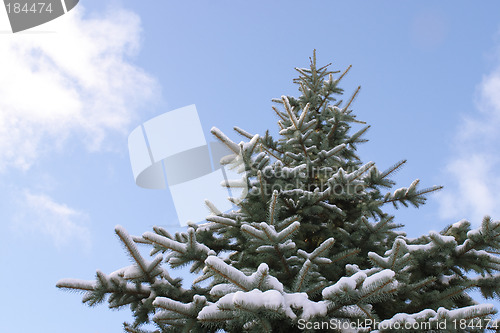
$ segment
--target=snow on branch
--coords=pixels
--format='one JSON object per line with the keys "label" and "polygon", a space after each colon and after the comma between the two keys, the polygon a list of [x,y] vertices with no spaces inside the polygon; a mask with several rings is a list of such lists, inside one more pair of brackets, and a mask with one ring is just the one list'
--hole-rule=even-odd
{"label": "snow on branch", "polygon": [[360,271],[349,277],[343,277],[335,284],[326,288],[322,292],[324,299],[328,299],[337,304],[339,303],[344,305],[362,303],[367,303],[379,301],[385,296],[389,294],[394,293],[397,286],[397,282],[394,278],[395,274],[392,270],[388,269],[375,273],[368,277],[365,272]]}
{"label": "snow on branch", "polygon": [[240,154],[240,146],[231,140],[221,131],[217,128],[212,126],[211,133],[214,135],[230,149],[236,154]]}
{"label": "snow on branch", "polygon": [[194,295],[193,301],[187,304],[164,297],[157,297],[153,302],[153,306],[161,309],[153,317],[153,321],[162,324],[166,324],[175,326],[192,327],[197,325],[197,321],[196,319],[201,309],[206,306],[207,302],[206,298],[204,296]]}
{"label": "snow on branch", "polygon": [[194,263],[191,269],[194,272],[202,268],[202,264],[207,257],[215,252],[207,247],[207,246],[198,242],[196,238],[196,231],[192,227],[188,229],[187,233],[183,234],[183,240],[186,242],[182,242],[151,232],[147,232],[143,234],[143,238],[149,241],[156,246],[160,247],[164,251],[169,250],[173,251],[167,255],[166,259],[173,268],[194,261]]}
{"label": "snow on branch", "polygon": [[249,319],[253,316],[259,316],[260,312],[266,310],[274,312],[276,316],[293,320],[300,318],[306,320],[319,315],[324,316],[328,308],[325,301],[316,302],[309,300],[307,294],[303,293],[286,293],[275,290],[263,291],[256,289],[247,292],[239,291],[228,294],[221,298],[215,303],[210,304],[201,310],[198,317],[201,321],[208,322],[223,319],[228,320],[246,315]]}
{"label": "snow on branch", "polygon": [[262,290],[275,289],[279,291],[283,291],[283,285],[274,277],[269,274],[269,269],[267,265],[263,263],[259,265],[256,272],[249,276],[246,275],[239,270],[226,263],[221,259],[215,256],[209,256],[205,261],[206,267],[216,273],[220,277],[242,290],[247,291],[257,288]]}
{"label": "snow on branch", "polygon": [[67,279],[62,279],[57,282],[56,287],[58,288],[83,292],[86,291],[92,291],[95,289],[96,283],[93,281],[87,281],[83,280],[66,278]]}

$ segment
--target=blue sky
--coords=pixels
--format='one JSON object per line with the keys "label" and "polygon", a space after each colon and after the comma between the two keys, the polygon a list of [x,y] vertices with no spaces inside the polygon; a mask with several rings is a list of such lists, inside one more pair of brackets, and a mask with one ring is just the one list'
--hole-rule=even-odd
{"label": "blue sky", "polygon": [[122,332],[121,323],[130,319],[129,311],[109,311],[104,304],[91,310],[80,303],[81,297],[56,290],[55,283],[63,277],[93,279],[96,268],[108,273],[130,263],[112,230],[118,223],[137,236],[157,225],[180,231],[169,191],[141,189],[134,184],[127,149],[127,136],[133,128],[156,115],[190,104],[196,104],[207,138],[211,127],[216,126],[236,140],[241,138],[231,131],[235,124],[254,134],[270,129],[276,134],[276,120],[271,109],[271,98],[299,94],[291,80],[297,75],[293,68],[306,66],[314,48],[321,64],[332,62],[334,70],[354,65],[343,85],[348,95],[360,84],[363,88],[353,107],[358,117],[373,126],[366,135],[370,140],[359,152],[364,161],[374,160],[381,169],[408,158],[407,165],[395,178],[402,187],[419,177],[422,186],[444,185],[444,189],[419,210],[412,208],[396,212],[397,219],[413,237],[465,218],[478,225],[484,214],[500,219],[499,169],[500,77],[500,4],[496,1],[482,1],[480,6],[464,1],[308,1],[107,1],[88,0],[58,19],[24,33],[10,34],[6,13],[0,9],[0,147],[1,267],[3,331],[38,332]]}

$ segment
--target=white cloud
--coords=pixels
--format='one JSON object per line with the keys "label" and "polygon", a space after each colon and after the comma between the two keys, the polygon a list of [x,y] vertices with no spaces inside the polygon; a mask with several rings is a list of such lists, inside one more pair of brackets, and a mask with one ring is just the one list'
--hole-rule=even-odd
{"label": "white cloud", "polygon": [[451,186],[447,186],[443,192],[438,195],[440,202],[440,213],[443,218],[465,218],[476,224],[480,222],[485,215],[489,215],[496,220],[500,219],[500,159],[500,65],[488,75],[484,76],[478,87],[478,110],[473,117],[464,117],[461,124],[457,130],[457,136],[455,140],[456,150],[452,158],[447,165],[446,172]]}
{"label": "white cloud", "polygon": [[[130,57],[135,55],[139,49],[141,28],[138,16],[126,10],[114,8],[102,17],[86,17],[81,3],[67,14],[34,29],[41,31],[50,31],[54,33],[0,33],[0,170],[12,167],[28,169],[41,154],[51,149],[63,147],[66,140],[75,134],[91,150],[102,149],[105,138],[111,133],[126,134],[129,125],[137,114],[137,107],[156,96],[157,85],[154,79],[130,61]],[[8,22],[5,12],[0,11],[6,17],[0,17],[0,22]]]}
{"label": "white cloud", "polygon": [[22,202],[17,203],[22,207],[18,212],[14,219],[16,229],[24,232],[29,231],[49,236],[57,247],[67,246],[73,244],[88,250],[91,242],[90,231],[88,225],[88,218],[86,214],[69,207],[67,205],[56,202],[50,197],[44,194],[33,194],[28,191],[24,191],[22,198]]}

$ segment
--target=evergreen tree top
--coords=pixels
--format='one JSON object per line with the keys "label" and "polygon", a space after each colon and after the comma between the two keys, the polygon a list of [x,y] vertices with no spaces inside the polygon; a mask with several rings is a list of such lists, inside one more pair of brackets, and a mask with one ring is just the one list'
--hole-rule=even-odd
{"label": "evergreen tree top", "polygon": [[[331,331],[343,332],[342,323],[354,324],[358,332],[393,332],[397,324],[403,332],[446,331],[484,332],[488,328],[497,329],[498,323],[490,319],[497,311],[489,304],[478,304],[466,292],[477,287],[486,298],[498,298],[500,294],[500,222],[485,216],[480,228],[472,230],[469,222],[461,221],[435,232],[413,239],[406,238],[393,216],[383,211],[386,205],[419,207],[426,201],[424,196],[442,187],[418,188],[419,180],[413,181],[409,186],[390,191],[395,184],[389,177],[407,161],[401,161],[380,172],[373,162],[363,162],[356,152],[356,145],[363,142],[368,125],[351,134],[352,126],[365,123],[356,119],[350,107],[360,88],[345,102],[337,99],[344,93],[339,84],[350,68],[342,72],[329,71],[328,66],[317,68],[315,52],[308,68],[298,68],[300,97],[281,96],[273,110],[278,117],[279,139],[275,140],[267,131],[264,136],[253,135],[238,127],[236,131],[250,141],[237,144],[215,127],[211,132],[236,154],[221,159],[222,164],[240,165],[242,179],[225,181],[224,186],[249,188],[239,197],[229,198],[238,207],[230,212],[221,212],[211,201],[206,203],[211,212],[203,225],[191,224],[187,231],[173,235],[159,226],[139,237],[130,237],[123,227],[117,227],[116,232],[134,263],[108,275],[98,271],[95,282],[65,279],[58,282],[58,287],[85,292],[83,301],[92,306],[107,299],[111,308],[118,308],[129,304],[136,322],[124,326],[127,332],[145,332],[142,325],[153,322],[157,332],[298,332],[319,330],[331,322],[337,327],[327,326]],[[164,263],[172,268],[187,265],[197,277],[190,289],[181,288],[180,279],[172,278]],[[138,243],[150,247],[152,260],[145,259],[137,249]],[[479,273],[479,277],[470,277],[469,272]]]}

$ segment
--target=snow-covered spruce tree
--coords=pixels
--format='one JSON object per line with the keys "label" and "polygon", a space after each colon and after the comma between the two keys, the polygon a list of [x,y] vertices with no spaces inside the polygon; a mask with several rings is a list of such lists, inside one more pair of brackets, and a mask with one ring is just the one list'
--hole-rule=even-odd
{"label": "snow-covered spruce tree", "polygon": [[[400,227],[384,209],[387,205],[420,207],[425,201],[425,195],[441,188],[437,186],[419,190],[417,179],[409,186],[390,191],[395,182],[388,178],[406,162],[402,161],[381,172],[372,162],[364,163],[355,152],[369,125],[351,133],[352,127],[365,123],[356,119],[350,108],[359,88],[347,102],[336,99],[344,92],[338,85],[349,69],[342,73],[329,71],[327,65],[318,69],[314,55],[309,68],[297,69],[300,97],[282,96],[273,109],[278,119],[280,137],[276,141],[267,131],[264,136],[252,135],[239,128],[234,129],[250,141],[236,144],[216,128],[211,129],[213,134],[239,156],[245,169],[243,180],[249,187],[248,195],[240,199],[231,198],[239,208],[225,214],[207,201],[211,213],[205,224],[189,226],[186,232],[171,235],[165,228],[157,227],[139,237],[129,236],[123,227],[116,227],[116,232],[134,263],[108,275],[98,270],[95,282],[67,279],[58,282],[57,287],[84,292],[83,302],[91,306],[107,300],[111,309],[130,305],[135,321],[124,325],[126,332],[145,332],[144,324],[153,322],[159,332],[276,332],[314,331],[326,323],[332,332],[348,323],[361,324],[360,332],[383,331],[401,327],[400,331],[481,332],[496,325],[490,317],[497,312],[491,305],[479,304],[466,293],[477,288],[487,298],[498,298],[500,289],[500,259],[500,222],[485,217],[479,229],[471,229],[471,224],[464,220],[419,238],[407,238],[404,233],[395,231]],[[180,279],[171,278],[165,264],[173,268],[189,264],[198,277],[190,289],[182,288]],[[152,260],[145,259],[138,250],[137,243],[151,247]],[[238,186],[238,181],[224,185]]]}

